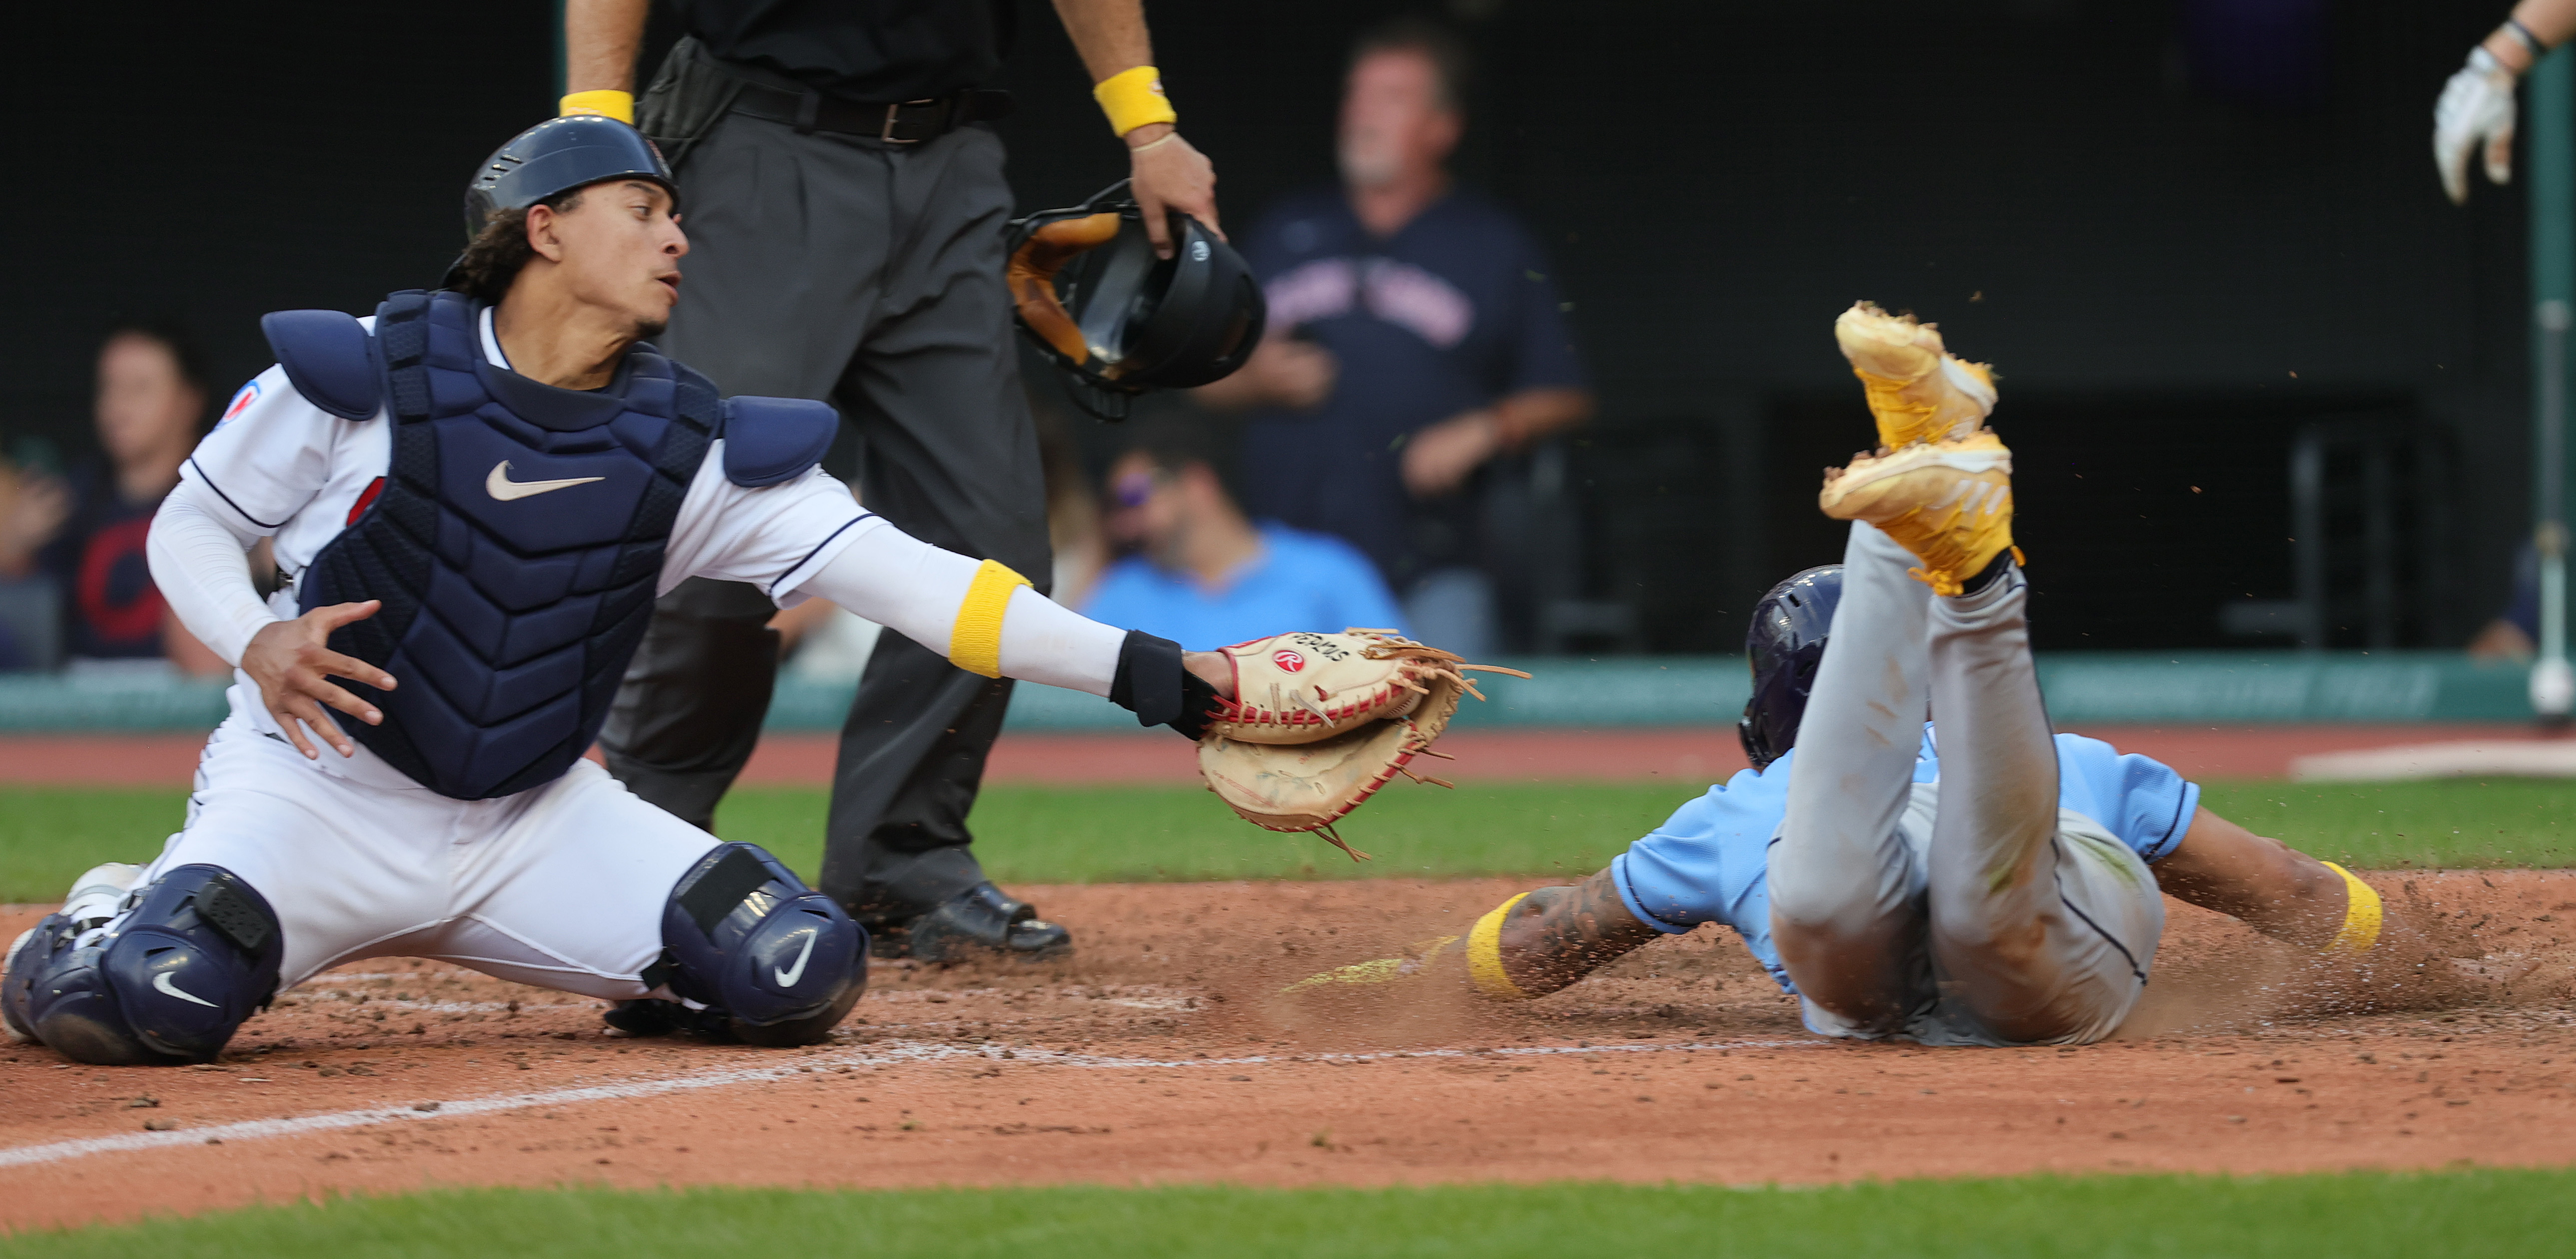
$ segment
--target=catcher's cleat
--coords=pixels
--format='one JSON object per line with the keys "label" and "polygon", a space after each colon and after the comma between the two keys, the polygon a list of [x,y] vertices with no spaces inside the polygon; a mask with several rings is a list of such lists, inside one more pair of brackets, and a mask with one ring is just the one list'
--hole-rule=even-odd
{"label": "catcher's cleat", "polygon": [[1835,519],[1868,521],[1914,554],[1922,565],[1909,572],[1942,595],[1956,595],[1999,554],[2011,548],[2010,452],[1993,432],[1982,429],[1967,438],[1920,444],[1885,453],[1856,455],[1848,469],[1828,469],[1819,502],[1824,513]]}
{"label": "catcher's cleat", "polygon": [[1863,300],[1837,318],[1834,330],[1839,346],[1865,387],[1868,405],[1876,421],[1881,449],[1896,450],[1921,442],[1964,439],[1977,430],[1998,401],[1990,367],[1962,360],[1946,352],[1936,325],[1920,323],[1911,316],[1894,316]]}

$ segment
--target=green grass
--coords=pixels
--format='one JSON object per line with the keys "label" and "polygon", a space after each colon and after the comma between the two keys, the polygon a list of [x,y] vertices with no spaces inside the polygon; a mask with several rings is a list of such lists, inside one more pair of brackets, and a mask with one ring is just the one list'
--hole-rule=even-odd
{"label": "green grass", "polygon": [[[986,870],[1001,882],[1077,882],[1564,873],[1573,878],[1598,869],[1698,790],[1650,785],[1572,783],[1464,786],[1454,791],[1402,783],[1384,790],[1338,828],[1345,840],[1374,859],[1356,863],[1319,837],[1263,831],[1241,821],[1212,794],[1198,787],[994,787],[985,789],[969,821]],[[720,834],[769,846],[799,871],[819,865],[827,793],[819,789],[772,788],[734,793],[718,812]]]}
{"label": "green grass", "polygon": [[2576,867],[2576,781],[2497,778],[2378,784],[2217,781],[2204,784],[2203,805],[2261,834],[2273,836],[2314,855],[2358,868],[2449,867]]}
{"label": "green grass", "polygon": [[471,1189],[349,1199],[12,1237],[5,1248],[24,1259],[385,1256],[646,1257],[812,1253],[997,1259],[1184,1256],[1449,1256],[1500,1259],[1634,1254],[1793,1257],[2092,1256],[2472,1257],[2559,1254],[2576,1220],[2576,1176],[2561,1170],[2483,1170],[2410,1175],[2370,1173],[2275,1177],[2043,1177],[1878,1183],[1818,1189],[1582,1184],[1277,1191],[1214,1186],[1129,1190],[1093,1188],[847,1192],[711,1188],[677,1191]]}
{"label": "green grass", "polygon": [[146,862],[159,853],[165,839],[182,825],[188,792],[180,789],[0,787],[0,902],[50,902],[60,900],[72,879],[99,861]]}
{"label": "green grass", "polygon": [[[1475,875],[1573,876],[1596,869],[1697,791],[1690,788],[1645,784],[1467,785],[1453,792],[1403,783],[1382,793],[1341,828],[1346,839],[1378,859],[1356,865],[1316,837],[1267,833],[1236,820],[1212,795],[1195,787],[989,787],[971,819],[987,869],[1004,883]],[[2225,780],[2204,784],[2206,805],[2258,831],[2355,868],[2576,866],[2576,782],[2499,779],[2360,785]],[[174,790],[0,787],[0,901],[44,901],[58,896],[71,878],[97,860],[147,860],[181,821],[186,793]],[[725,837],[760,842],[809,875],[819,864],[827,792],[808,788],[746,788],[731,795],[718,816]]]}

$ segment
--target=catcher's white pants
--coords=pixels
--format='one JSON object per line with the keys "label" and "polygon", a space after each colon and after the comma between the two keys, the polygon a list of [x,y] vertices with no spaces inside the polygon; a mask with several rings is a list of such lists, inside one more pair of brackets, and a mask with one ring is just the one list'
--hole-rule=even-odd
{"label": "catcher's white pants", "polygon": [[309,761],[284,741],[251,728],[237,685],[232,715],[214,734],[201,758],[185,826],[141,876],[145,884],[172,867],[200,862],[228,868],[263,895],[281,923],[283,987],[344,962],[378,956],[425,957],[544,987],[615,1000],[646,995],[638,974],[661,953],[663,911],[677,879],[718,841],[638,798],[593,763],[581,760],[561,780],[504,798],[461,802],[418,787],[362,746],[348,761],[318,741],[324,764]]}
{"label": "catcher's white pants", "polygon": [[[2142,993],[2162,928],[2163,904],[2153,875],[2133,851],[2093,820],[2059,805],[2058,759],[2028,649],[2025,583],[2016,569],[1975,595],[1941,598],[1906,573],[1914,558],[1870,524],[1854,523],[1847,546],[1843,593],[1795,743],[1785,820],[1767,865],[1774,942],[1803,999],[1808,1026],[1823,1034],[1870,1038],[1902,1034],[1933,1045],[2086,1042],[2110,1035]],[[1935,719],[1940,782],[1912,782],[1927,712]]]}

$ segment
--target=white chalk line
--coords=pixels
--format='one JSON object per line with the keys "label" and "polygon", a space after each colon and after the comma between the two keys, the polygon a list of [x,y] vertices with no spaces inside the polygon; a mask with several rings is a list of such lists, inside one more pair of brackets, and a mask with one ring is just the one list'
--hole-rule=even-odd
{"label": "white chalk line", "polygon": [[590,1102],[631,1100],[694,1090],[796,1079],[824,1068],[901,1065],[974,1058],[1025,1065],[1128,1070],[1160,1068],[1239,1066],[1310,1062],[1347,1063],[1403,1059],[1442,1059],[1713,1050],[1821,1048],[1836,1042],[1824,1040],[1743,1040],[1676,1044],[1498,1047],[1485,1050],[1438,1049],[1373,1053],[1178,1059],[1126,1058],[1045,1050],[907,1042],[802,1058],[794,1065],[709,1070],[662,1078],[573,1088],[422,1103],[417,1106],[361,1109],[292,1118],[255,1120],[195,1128],[135,1133],[0,1148],[0,1169],[55,1163],[95,1155],[272,1139],[382,1124],[436,1120]]}

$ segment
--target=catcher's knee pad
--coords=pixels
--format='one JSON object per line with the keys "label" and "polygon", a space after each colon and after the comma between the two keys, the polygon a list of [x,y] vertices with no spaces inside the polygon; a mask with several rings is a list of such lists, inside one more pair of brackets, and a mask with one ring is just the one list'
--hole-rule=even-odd
{"label": "catcher's knee pad", "polygon": [[77,1062],[105,1065],[144,1065],[211,1061],[242,1022],[270,1002],[278,982],[282,945],[278,921],[262,896],[238,877],[212,864],[173,868],[140,894],[134,910],[104,932],[88,931],[57,913],[13,949],[7,964],[5,1002],[9,1024]]}
{"label": "catcher's knee pad", "polygon": [[644,982],[723,1013],[733,1034],[754,1043],[786,1046],[822,1040],[858,1000],[865,988],[866,933],[832,899],[808,888],[796,875],[759,846],[727,842],[710,851],[679,880],[665,909],[663,958],[645,973]]}

